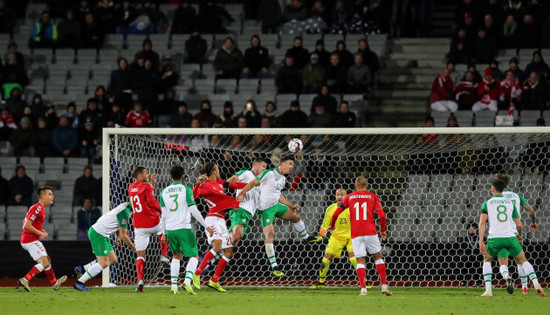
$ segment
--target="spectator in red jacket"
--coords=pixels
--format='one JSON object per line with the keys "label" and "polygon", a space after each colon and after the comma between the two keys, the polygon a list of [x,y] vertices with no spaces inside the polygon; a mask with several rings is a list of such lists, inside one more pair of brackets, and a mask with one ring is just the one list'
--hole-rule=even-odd
{"label": "spectator in red jacket", "polygon": [[474,80],[474,74],[471,72],[466,72],[464,80],[457,85],[455,98],[458,104],[458,110],[471,110],[474,103],[478,101],[477,90],[478,84]]}
{"label": "spectator in red jacket", "polygon": [[515,78],[513,70],[507,70],[505,75],[506,75],[504,80],[500,82],[499,110],[508,110],[510,114],[512,114],[521,97],[522,89],[521,85]]}
{"label": "spectator in red jacket", "polygon": [[498,106],[497,102],[500,94],[500,82],[496,79],[493,78],[492,68],[487,67],[484,74],[484,79],[479,83],[477,93],[480,98],[480,100],[473,105],[472,110],[474,113],[479,111],[486,110],[490,110],[496,112],[498,111]]}
{"label": "spectator in red jacket", "polygon": [[451,80],[449,69],[445,68],[434,80],[432,86],[430,97],[430,102],[432,110],[439,111],[449,111],[454,112],[458,109],[458,105],[452,98],[452,94],[455,89],[455,85],[452,79]]}
{"label": "spectator in red jacket", "polygon": [[144,111],[143,108],[142,104],[138,102],[137,101],[134,105],[134,110],[128,113],[125,122],[126,125],[132,128],[140,128],[147,127],[152,121],[151,117],[150,116],[147,111]]}

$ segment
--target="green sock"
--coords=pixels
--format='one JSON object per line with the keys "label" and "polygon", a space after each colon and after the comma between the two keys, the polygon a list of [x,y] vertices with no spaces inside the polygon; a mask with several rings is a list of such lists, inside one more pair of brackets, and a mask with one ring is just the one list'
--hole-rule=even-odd
{"label": "green sock", "polygon": [[320,265],[319,274],[320,276],[319,281],[320,283],[324,283],[328,272],[329,266],[331,261],[324,257],[323,257],[322,261]]}

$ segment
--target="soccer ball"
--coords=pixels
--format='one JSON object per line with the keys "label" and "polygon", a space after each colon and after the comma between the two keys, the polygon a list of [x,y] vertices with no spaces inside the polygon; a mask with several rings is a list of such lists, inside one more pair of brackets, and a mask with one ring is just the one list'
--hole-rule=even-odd
{"label": "soccer ball", "polygon": [[293,153],[297,153],[301,151],[303,148],[303,144],[301,140],[297,138],[293,138],[295,139],[290,140],[288,144],[289,151]]}

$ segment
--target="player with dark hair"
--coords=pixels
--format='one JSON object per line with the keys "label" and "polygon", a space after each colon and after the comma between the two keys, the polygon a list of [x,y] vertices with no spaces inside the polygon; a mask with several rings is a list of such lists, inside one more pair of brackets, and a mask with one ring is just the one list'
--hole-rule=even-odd
{"label": "player with dark hair", "polygon": [[245,195],[254,188],[259,186],[259,202],[257,206],[265,238],[265,248],[267,256],[275,276],[280,277],[284,276],[277,263],[273,244],[274,234],[273,221],[274,217],[280,218],[284,220],[292,222],[295,229],[307,243],[312,243],[322,241],[322,236],[310,236],[308,233],[304,223],[296,212],[299,208],[299,205],[290,203],[282,194],[282,189],[285,187],[286,181],[285,175],[289,174],[293,170],[294,164],[294,156],[286,156],[281,158],[279,166],[271,170],[266,170],[249,183],[244,188],[237,197],[237,202],[242,202]]}
{"label": "player with dark hair", "polygon": [[45,220],[45,208],[53,204],[54,198],[53,189],[48,186],[40,186],[37,191],[39,202],[30,207],[23,222],[23,230],[20,241],[21,245],[37,263],[24,277],[18,280],[18,284],[24,287],[26,291],[31,292],[29,281],[43,270],[49,280],[54,290],[58,290],[61,285],[67,280],[67,276],[65,275],[57,279],[51,266],[51,259],[47,253],[44,246],[40,240],[48,238],[48,233],[42,228]]}

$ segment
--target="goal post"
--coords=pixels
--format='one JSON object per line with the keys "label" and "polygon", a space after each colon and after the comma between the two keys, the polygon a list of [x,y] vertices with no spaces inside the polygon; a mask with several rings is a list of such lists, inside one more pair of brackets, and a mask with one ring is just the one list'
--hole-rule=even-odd
{"label": "goal post", "polygon": [[[382,243],[382,253],[387,264],[389,285],[455,286],[472,284],[481,279],[481,257],[473,234],[468,234],[468,228],[479,220],[481,204],[490,197],[490,181],[498,171],[506,173],[511,177],[510,189],[523,195],[535,210],[539,231],[529,230],[530,219],[526,210],[521,211],[525,237],[523,245],[541,280],[548,280],[550,224],[550,175],[550,127],[493,128],[350,128],[334,129],[300,128],[296,129],[138,128],[103,128],[103,175],[102,180],[103,214],[111,209],[110,203],[127,201],[127,188],[131,181],[131,167],[139,165],[147,167],[150,173],[157,173],[156,196],[170,183],[169,168],[177,164],[184,167],[186,174],[183,184],[192,187],[198,175],[198,168],[206,161],[216,162],[224,179],[242,169],[250,169],[253,156],[263,156],[273,168],[281,156],[289,154],[287,143],[291,138],[301,138],[305,148],[295,155],[296,162],[283,193],[290,201],[300,205],[299,213],[310,234],[317,235],[327,206],[334,202],[335,189],[342,188],[353,191],[353,181],[359,175],[367,176],[370,190],[378,195],[387,216],[388,240]],[[236,249],[234,257],[221,279],[225,284],[255,286],[305,286],[317,282],[319,264],[324,254],[328,237],[319,244],[305,245],[289,222],[275,222],[275,249],[278,261],[287,276],[273,279],[265,252],[260,221],[253,216],[245,238]],[[116,248],[119,263],[103,273],[102,284],[132,285],[136,283],[135,256],[128,247]],[[146,284],[167,285],[170,271],[162,266],[158,258],[160,251],[158,241],[153,239],[146,257]],[[356,285],[355,273],[345,251],[330,264],[327,286]],[[202,228],[193,222],[201,255],[208,249]],[[377,285],[378,281],[373,262],[367,259],[368,280]],[[207,208],[198,198],[199,209],[205,217]],[[511,263],[510,271],[517,276],[515,264]],[[214,270],[208,270],[204,277],[209,277]]]}

